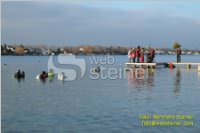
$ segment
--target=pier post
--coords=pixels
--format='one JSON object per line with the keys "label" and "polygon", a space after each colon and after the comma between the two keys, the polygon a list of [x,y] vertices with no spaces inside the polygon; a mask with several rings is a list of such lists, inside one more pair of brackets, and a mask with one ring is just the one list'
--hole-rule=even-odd
{"label": "pier post", "polygon": [[187,68],[190,69],[191,68],[191,64],[187,64]]}

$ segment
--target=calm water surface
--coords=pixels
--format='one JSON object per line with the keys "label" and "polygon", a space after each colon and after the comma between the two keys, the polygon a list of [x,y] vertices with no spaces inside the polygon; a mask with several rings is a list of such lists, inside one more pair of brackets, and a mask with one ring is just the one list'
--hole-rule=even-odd
{"label": "calm water surface", "polygon": [[[59,81],[55,78],[51,81],[42,82],[35,79],[35,76],[43,70],[47,70],[47,65],[48,57],[20,57],[9,56],[5,57],[2,57],[1,70],[2,77],[1,81],[2,85],[2,133],[47,133],[86,133],[90,132],[101,133],[108,133],[112,132],[119,133],[124,132],[128,133],[143,132],[200,132],[200,75],[195,67],[189,70],[185,68],[178,68],[171,70],[167,68],[158,68],[155,70],[146,71],[144,80],[136,80],[134,77],[132,72],[126,72],[126,76],[121,79],[112,80],[110,79],[105,80],[101,79],[95,80],[90,80],[88,70],[84,77],[84,78],[69,82],[65,82]],[[147,127],[142,126],[139,117],[140,114],[179,115],[193,115],[194,126],[158,126],[154,127],[146,126]],[[106,65],[107,68],[115,66],[117,68],[124,68],[124,64],[127,60],[126,56],[115,56],[116,62],[114,65]],[[18,68],[23,69],[26,73],[26,79],[19,81],[13,78],[13,75]],[[156,61],[175,61],[175,56],[163,56],[165,55],[156,57]],[[200,62],[200,56],[184,56],[182,61]],[[90,68],[90,56],[79,56],[87,61],[87,69]]]}

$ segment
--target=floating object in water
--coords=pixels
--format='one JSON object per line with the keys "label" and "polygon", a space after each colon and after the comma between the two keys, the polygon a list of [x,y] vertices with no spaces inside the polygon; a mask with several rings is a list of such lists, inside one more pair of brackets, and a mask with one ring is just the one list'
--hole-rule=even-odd
{"label": "floating object in water", "polygon": [[42,71],[42,73],[37,75],[36,78],[37,79],[44,79],[48,78],[48,73],[47,73],[44,71]]}
{"label": "floating object in water", "polygon": [[92,68],[92,72],[94,72],[99,73],[100,71],[100,67],[99,66],[95,68]]}
{"label": "floating object in water", "polygon": [[50,69],[48,73],[48,77],[54,77],[55,74],[54,73],[53,69]]}
{"label": "floating object in water", "polygon": [[54,78],[54,76],[48,76],[49,81],[52,81]]}
{"label": "floating object in water", "polygon": [[173,63],[169,63],[169,68],[171,69],[175,68],[175,64],[174,66]]}
{"label": "floating object in water", "polygon": [[48,72],[48,77],[53,77],[55,74],[52,72]]}
{"label": "floating object in water", "polygon": [[40,79],[40,75],[39,73],[36,77],[36,79]]}
{"label": "floating object in water", "polygon": [[66,76],[64,76],[66,75],[62,72],[63,73],[59,73],[58,76],[58,80],[64,80],[68,77]]}
{"label": "floating object in water", "polygon": [[25,78],[25,72],[24,71],[18,70],[14,75],[14,77],[18,79],[23,78]]}

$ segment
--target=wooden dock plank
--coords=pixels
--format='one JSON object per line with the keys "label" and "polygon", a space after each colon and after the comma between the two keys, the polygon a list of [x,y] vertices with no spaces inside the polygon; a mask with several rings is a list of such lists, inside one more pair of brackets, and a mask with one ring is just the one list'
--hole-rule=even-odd
{"label": "wooden dock plank", "polygon": [[200,65],[200,63],[196,62],[183,62],[179,63],[175,62],[162,62],[158,63],[160,62],[154,63],[137,63],[129,62],[124,64],[129,65],[162,65],[171,64],[172,63],[174,65]]}
{"label": "wooden dock plank", "polygon": [[173,63],[171,64],[178,65],[200,65],[200,63],[194,62],[181,62],[179,63],[175,62],[171,62],[167,64]]}
{"label": "wooden dock plank", "polygon": [[158,63],[135,63],[129,62],[124,64],[129,65],[144,65],[149,66],[154,65],[154,66]]}
{"label": "wooden dock plank", "polygon": [[137,63],[129,62],[124,64],[128,67],[129,66],[135,67],[139,67],[150,68],[148,67],[152,68],[156,68],[158,66],[170,67],[170,65],[171,63],[173,67],[176,66],[186,65],[186,67],[190,69],[192,66],[197,65],[198,69],[199,72],[200,70],[200,63],[198,62],[183,62],[179,63],[175,62],[164,62],[150,63]]}

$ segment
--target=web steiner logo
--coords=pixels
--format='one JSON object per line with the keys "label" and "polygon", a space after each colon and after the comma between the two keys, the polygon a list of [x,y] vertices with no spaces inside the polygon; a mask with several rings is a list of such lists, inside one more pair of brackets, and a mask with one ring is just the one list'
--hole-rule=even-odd
{"label": "web steiner logo", "polygon": [[145,70],[142,68],[136,68],[135,73],[135,75],[136,79],[141,80],[145,78]]}
{"label": "web steiner logo", "polygon": [[[88,78],[92,80],[103,79],[103,80],[108,79],[112,80],[119,79],[126,79],[127,77],[127,69],[131,76],[129,78],[135,79],[137,80],[141,80],[145,78],[145,70],[142,68],[135,68],[137,69],[129,68],[125,68],[120,64],[119,63],[117,67],[116,61],[114,56],[92,56],[88,59],[90,60],[89,70],[89,74],[87,74]],[[48,68],[49,72],[52,68],[55,74],[58,74],[58,79],[60,80],[69,81],[73,81],[77,79],[79,74],[82,79],[86,72],[86,63],[85,59],[76,58],[76,56],[72,55],[59,55],[57,56],[50,56],[48,62]],[[80,75],[79,73],[78,75],[78,67],[81,71]]]}
{"label": "web steiner logo", "polygon": [[[86,70],[86,64],[84,59],[79,59],[77,58],[73,55],[60,55],[56,56],[50,56],[48,62],[48,70],[52,69],[53,70],[55,74],[62,74],[60,73],[64,74],[64,77],[66,77],[62,80],[68,81],[72,81],[76,79],[77,79],[77,70],[70,68],[63,68],[59,67],[59,65],[70,66],[74,66],[80,68],[81,72],[81,79],[84,75]],[[55,63],[54,58],[55,57],[57,57],[57,63]]]}

